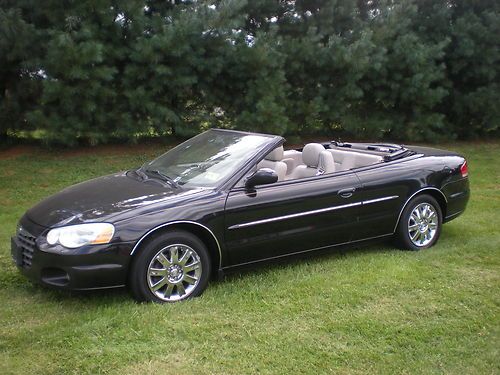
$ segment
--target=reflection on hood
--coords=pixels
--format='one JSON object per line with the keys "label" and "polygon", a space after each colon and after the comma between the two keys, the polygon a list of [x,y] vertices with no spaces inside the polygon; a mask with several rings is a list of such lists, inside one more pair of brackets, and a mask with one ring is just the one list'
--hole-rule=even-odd
{"label": "reflection on hood", "polygon": [[192,189],[182,188],[174,189],[166,185],[154,183],[148,183],[128,177],[125,173],[121,173],[98,178],[69,187],[49,197],[30,209],[27,213],[28,217],[34,222],[44,226],[78,224],[91,221],[108,221],[119,214],[128,211],[161,203],[172,205],[185,203],[189,198],[199,194],[204,189]]}

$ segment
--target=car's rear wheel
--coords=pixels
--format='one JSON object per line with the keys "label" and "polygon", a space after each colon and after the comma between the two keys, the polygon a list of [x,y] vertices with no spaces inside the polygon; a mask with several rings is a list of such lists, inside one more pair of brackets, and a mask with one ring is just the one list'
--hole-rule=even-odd
{"label": "car's rear wheel", "polygon": [[432,196],[426,195],[419,195],[411,200],[404,209],[400,218],[396,233],[397,241],[400,247],[415,251],[428,248],[434,245],[437,241],[440,235],[442,224],[442,212],[439,204]]}
{"label": "car's rear wheel", "polygon": [[200,295],[205,289],[209,280],[211,266],[207,248],[199,238],[187,232],[181,231],[172,231],[154,238],[142,247],[134,259],[129,273],[129,287],[135,299],[139,301],[168,302],[175,302]]}

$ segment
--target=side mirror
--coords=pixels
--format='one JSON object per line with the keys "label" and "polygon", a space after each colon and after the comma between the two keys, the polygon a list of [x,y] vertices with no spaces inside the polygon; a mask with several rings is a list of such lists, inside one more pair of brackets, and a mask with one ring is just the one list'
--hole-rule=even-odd
{"label": "side mirror", "polygon": [[252,189],[258,185],[262,185],[274,183],[278,181],[278,176],[275,171],[269,168],[261,168],[255,172],[255,173],[248,177],[245,183],[245,187],[248,189]]}

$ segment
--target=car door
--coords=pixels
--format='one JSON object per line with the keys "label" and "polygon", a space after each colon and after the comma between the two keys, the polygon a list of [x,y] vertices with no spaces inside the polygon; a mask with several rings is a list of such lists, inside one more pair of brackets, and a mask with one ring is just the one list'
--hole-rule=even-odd
{"label": "car door", "polygon": [[257,186],[254,191],[248,191],[243,187],[235,187],[228,194],[225,209],[225,241],[231,265],[253,262],[263,259],[273,258],[348,242],[351,238],[352,229],[357,219],[357,211],[359,203],[355,190],[359,187],[359,180],[353,172],[341,172],[333,174],[280,182],[268,185]]}

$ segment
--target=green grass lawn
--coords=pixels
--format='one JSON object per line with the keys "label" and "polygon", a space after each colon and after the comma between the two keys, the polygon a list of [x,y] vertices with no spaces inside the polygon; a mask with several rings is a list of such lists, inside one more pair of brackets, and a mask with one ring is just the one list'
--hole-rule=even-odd
{"label": "green grass lawn", "polygon": [[390,373],[500,374],[500,143],[459,144],[442,145],[462,153],[468,158],[472,197],[465,214],[444,226],[440,241],[432,249],[420,252],[398,251],[388,243],[317,257],[230,276],[219,282],[212,282],[202,297],[172,305],[137,304],[122,290],[71,295],[34,286],[18,273],[10,258],[10,239],[20,215],[36,202],[68,185],[97,176],[139,165],[162,151],[161,147],[110,147],[81,152],[50,152],[33,149],[0,153],[0,374],[56,374],[79,373],[142,374],[211,374]]}

